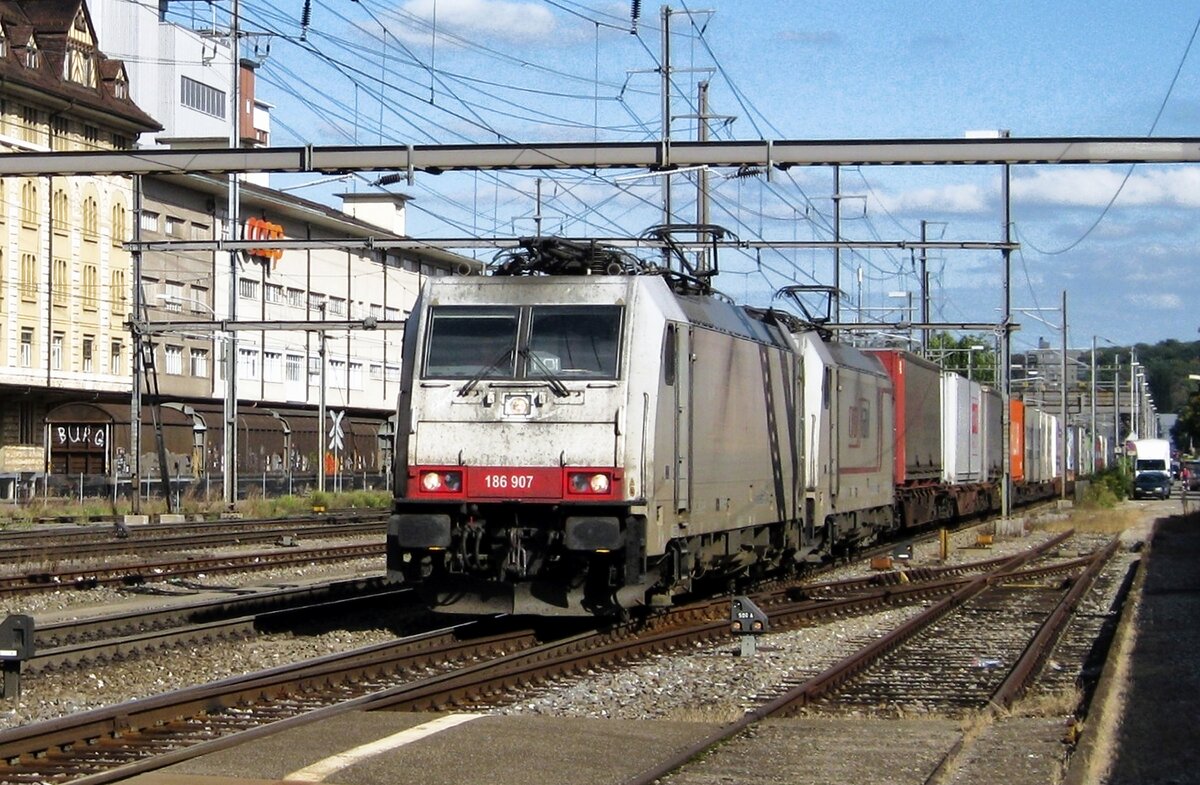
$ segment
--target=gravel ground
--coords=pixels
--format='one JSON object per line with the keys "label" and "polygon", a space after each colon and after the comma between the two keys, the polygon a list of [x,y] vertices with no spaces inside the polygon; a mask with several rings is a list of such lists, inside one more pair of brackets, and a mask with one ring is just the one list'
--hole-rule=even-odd
{"label": "gravel ground", "polygon": [[[505,714],[533,713],[562,716],[713,721],[730,721],[784,690],[782,686],[801,683],[921,612],[924,607],[912,606],[827,623],[818,627],[772,633],[762,636],[756,655],[740,658],[738,643],[698,644],[689,651],[657,655],[641,663],[611,671],[590,671],[582,677],[548,683],[493,711]],[[1050,539],[1054,534],[1039,530],[1018,538],[996,538],[991,548],[974,548],[979,533],[973,530],[952,534],[949,564],[958,564],[1015,554]],[[872,572],[867,561],[859,560],[820,577],[822,581],[860,577]],[[937,542],[914,546],[911,566],[935,565],[939,550]],[[1080,536],[1077,542],[1081,551],[1108,541],[1105,535]],[[906,716],[923,715],[927,710],[919,705],[906,707]]]}
{"label": "gravel ground", "polygon": [[[394,639],[395,635],[382,619],[378,628],[340,630],[313,636],[263,635],[247,641],[217,642],[212,647],[174,650],[147,657],[67,672],[25,677],[22,681],[22,697],[16,705],[0,704],[0,728],[18,726],[293,662]],[[3,613],[28,613],[42,623],[103,615],[117,607],[121,609],[161,607],[200,596],[203,592],[168,581],[142,588],[171,593],[163,595],[104,587],[84,591],[64,590],[4,599]],[[345,563],[312,565],[186,578],[189,587],[207,586],[217,593],[230,587],[292,585],[381,575],[384,569],[382,556]]]}
{"label": "gravel ground", "polygon": [[[507,705],[490,709],[494,714],[569,717],[725,722],[740,716],[746,709],[811,676],[920,611],[916,608],[901,608],[806,629],[768,634],[761,639],[758,652],[750,657],[737,656],[737,642],[699,646],[687,651],[658,656],[615,671],[600,670],[528,691]],[[0,727],[11,727],[319,655],[391,639],[394,635],[381,624],[379,628],[338,631],[316,636],[266,635],[250,641],[218,644],[219,649],[180,651],[100,668],[25,680],[21,702],[0,713]],[[910,755],[915,760],[938,760],[958,733],[957,724],[910,710],[903,719],[793,720],[803,732],[764,730],[756,737],[765,741],[777,732],[789,737],[790,745],[806,749],[807,737],[822,738],[811,723],[830,722],[860,728],[857,732],[888,739],[879,755]],[[162,604],[172,600],[103,588],[85,592],[63,591],[5,601],[5,611],[31,613],[40,619],[93,616],[111,609],[113,604]],[[336,567],[318,566],[189,579],[216,587],[299,583],[332,578],[377,575],[384,569],[381,558]],[[976,548],[976,529],[952,534],[949,563],[954,564],[1013,554],[1053,536],[1041,529],[1019,538],[997,537],[991,548]],[[937,542],[913,546],[912,566],[937,564]],[[821,577],[822,581],[859,576],[872,572],[863,559]],[[765,777],[760,782],[834,781],[822,775],[797,779],[795,767],[781,766],[777,778]],[[845,746],[830,741],[827,756],[831,765],[845,758]],[[1060,720],[1041,723],[1041,735],[1035,746],[1045,749],[1047,729]],[[870,755],[855,769],[860,772],[877,766]],[[753,735],[728,747],[732,750],[757,738]],[[859,781],[894,781],[873,776]],[[956,772],[955,782],[968,782],[960,772]],[[710,782],[739,781],[718,776]],[[1009,734],[993,734],[1011,744]]]}

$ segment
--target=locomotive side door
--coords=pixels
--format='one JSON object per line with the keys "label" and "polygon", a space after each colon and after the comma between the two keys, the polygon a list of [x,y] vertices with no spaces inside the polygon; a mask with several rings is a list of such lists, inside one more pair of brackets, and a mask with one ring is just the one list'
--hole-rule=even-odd
{"label": "locomotive side door", "polygon": [[692,412],[693,380],[691,370],[692,326],[680,324],[670,326],[675,338],[674,360],[675,364],[675,440],[674,451],[676,463],[675,470],[675,494],[677,511],[682,512],[690,510],[692,435]]}

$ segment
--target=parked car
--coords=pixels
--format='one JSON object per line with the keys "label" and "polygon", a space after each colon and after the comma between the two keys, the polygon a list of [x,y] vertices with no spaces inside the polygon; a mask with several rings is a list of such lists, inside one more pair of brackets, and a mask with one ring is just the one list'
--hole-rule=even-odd
{"label": "parked car", "polygon": [[1166,499],[1171,496],[1172,479],[1168,471],[1143,471],[1137,475],[1134,481],[1133,495],[1135,499],[1147,497]]}

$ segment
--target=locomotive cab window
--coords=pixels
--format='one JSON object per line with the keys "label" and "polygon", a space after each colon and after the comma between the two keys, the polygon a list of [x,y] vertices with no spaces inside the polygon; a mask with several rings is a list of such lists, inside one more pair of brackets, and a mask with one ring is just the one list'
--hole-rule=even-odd
{"label": "locomotive cab window", "polygon": [[524,374],[529,378],[539,378],[554,374],[567,378],[615,378],[617,374],[620,327],[620,306],[539,306],[531,309],[531,322],[528,341],[528,361]]}
{"label": "locomotive cab window", "polygon": [[618,375],[622,307],[613,305],[590,306],[541,306],[527,307],[440,306],[432,309],[428,333],[424,374],[426,378],[563,379],[613,379]]}
{"label": "locomotive cab window", "polygon": [[456,307],[435,307],[432,312],[425,366],[425,376],[440,378],[470,378],[476,376],[492,378],[514,378],[517,357],[516,346],[519,322],[519,312],[517,308]]}

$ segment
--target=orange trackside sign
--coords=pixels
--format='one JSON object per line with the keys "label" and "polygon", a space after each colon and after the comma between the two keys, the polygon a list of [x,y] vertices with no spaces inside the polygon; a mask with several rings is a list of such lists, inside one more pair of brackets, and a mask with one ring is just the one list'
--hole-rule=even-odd
{"label": "orange trackside sign", "polygon": [[[244,230],[244,236],[246,240],[275,240],[284,238],[283,226],[257,217],[252,217],[246,220]],[[252,248],[247,251],[249,256],[265,263],[277,264],[282,255],[283,250],[279,248]]]}

